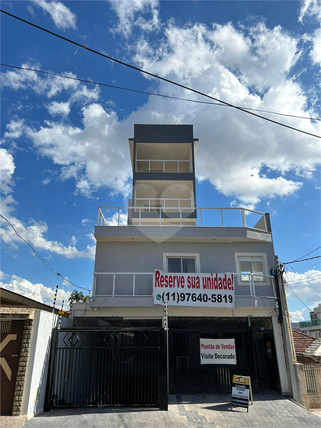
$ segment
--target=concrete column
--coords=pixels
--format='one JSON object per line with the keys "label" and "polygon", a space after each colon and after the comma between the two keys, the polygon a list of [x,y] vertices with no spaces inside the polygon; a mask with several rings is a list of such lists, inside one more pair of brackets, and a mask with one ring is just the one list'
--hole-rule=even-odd
{"label": "concrete column", "polygon": [[279,323],[278,324],[278,319],[277,315],[272,317],[272,321],[274,336],[275,345],[278,365],[281,388],[282,395],[290,395],[290,389],[288,379],[287,369],[285,361],[286,361],[281,327]]}

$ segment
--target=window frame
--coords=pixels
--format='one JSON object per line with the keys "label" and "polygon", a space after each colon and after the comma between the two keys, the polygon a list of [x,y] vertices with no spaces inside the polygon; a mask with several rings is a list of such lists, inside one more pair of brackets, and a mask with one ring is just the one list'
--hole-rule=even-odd
{"label": "window frame", "polygon": [[[248,280],[243,280],[241,276],[242,275],[240,262],[243,261],[248,261],[252,262],[257,260],[251,260],[254,259],[261,259],[262,263],[263,271],[263,275],[267,275],[263,277],[263,281],[254,281],[255,285],[256,286],[265,285],[269,285],[271,284],[270,279],[266,276],[270,274],[269,273],[267,261],[267,257],[266,253],[241,253],[237,252],[236,254],[235,252],[235,258],[236,272],[238,275],[237,281],[238,279],[238,285],[249,285],[250,281]],[[246,260],[240,260],[242,259],[248,259]]]}
{"label": "window frame", "polygon": [[195,261],[195,273],[200,273],[200,257],[199,253],[184,253],[178,252],[176,253],[163,253],[163,270],[164,272],[168,272],[168,258],[193,258]]}

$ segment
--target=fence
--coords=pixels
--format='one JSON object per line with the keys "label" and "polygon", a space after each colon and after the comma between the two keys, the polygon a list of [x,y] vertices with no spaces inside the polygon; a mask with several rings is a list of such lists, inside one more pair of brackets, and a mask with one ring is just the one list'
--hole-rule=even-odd
{"label": "fence", "polygon": [[305,377],[305,382],[307,393],[308,403],[308,409],[310,410],[321,409],[321,366],[317,364],[303,364],[303,370]]}

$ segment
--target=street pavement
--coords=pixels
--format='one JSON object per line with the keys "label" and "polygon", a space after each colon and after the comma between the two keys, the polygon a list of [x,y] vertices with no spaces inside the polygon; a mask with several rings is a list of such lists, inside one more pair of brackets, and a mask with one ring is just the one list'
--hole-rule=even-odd
{"label": "street pavement", "polygon": [[[238,428],[242,427],[251,428],[321,428],[321,412],[310,412],[290,399],[284,397],[272,391],[266,391],[254,396],[254,403],[250,405],[249,412],[243,408],[231,408],[230,403],[231,396],[227,394],[195,394],[170,395],[169,400],[169,411],[162,411],[152,408],[112,408],[104,407],[69,409],[61,409],[43,413],[25,422],[25,428],[75,427],[80,428],[102,427],[113,428],[176,428],[180,427],[197,428]],[[1,427],[14,425],[2,425],[2,417],[0,423]]]}

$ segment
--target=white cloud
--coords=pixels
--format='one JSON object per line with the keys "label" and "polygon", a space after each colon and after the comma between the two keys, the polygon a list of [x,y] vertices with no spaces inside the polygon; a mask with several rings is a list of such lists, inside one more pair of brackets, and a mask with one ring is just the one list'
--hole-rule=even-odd
{"label": "white cloud", "polygon": [[35,4],[40,7],[45,11],[50,14],[51,17],[57,27],[64,30],[70,28],[75,29],[77,28],[76,23],[76,15],[68,8],[62,3],[57,1],[34,0],[30,0]]}
{"label": "white cloud", "polygon": [[4,138],[7,140],[14,139],[18,139],[22,136],[23,132],[23,127],[24,123],[23,120],[18,120],[20,119],[16,120],[12,120],[6,127],[7,131],[4,134]]}
{"label": "white cloud", "polygon": [[[127,225],[128,217],[127,213],[120,212],[118,215],[118,212],[108,218],[105,218],[105,225],[110,226],[125,226]],[[118,223],[119,220],[119,225]]]}
{"label": "white cloud", "polygon": [[[40,283],[32,283],[26,279],[20,277],[16,275],[8,275],[1,271],[0,272],[0,287],[19,294],[42,303],[52,306],[54,298],[55,290],[45,286]],[[56,307],[59,308],[61,307],[62,300],[64,300],[64,307],[66,307],[70,294],[63,290],[58,288],[56,303]]]}
{"label": "white cloud", "polygon": [[296,299],[295,294],[301,298],[308,306],[314,306],[321,302],[321,270],[310,270],[301,274],[294,272],[288,272],[285,274],[287,294],[288,299]]}
{"label": "white cloud", "polygon": [[310,54],[312,61],[315,64],[319,64],[321,67],[321,28],[320,28],[315,31],[313,41],[313,46],[311,51]]}
{"label": "white cloud", "polygon": [[[66,246],[57,241],[51,241],[46,238],[48,231],[47,223],[31,220],[27,226],[17,218],[12,215],[14,208],[15,201],[12,195],[13,177],[15,166],[13,157],[6,149],[0,148],[0,189],[6,196],[0,199],[0,212],[14,227],[17,233],[30,243],[34,248],[47,251],[61,255],[69,259],[74,258],[87,258],[94,259],[95,245],[87,245],[85,250],[78,250],[75,246],[75,241],[71,237],[72,245]],[[21,240],[7,221],[0,217],[0,236],[2,242],[15,246],[22,241]]]}
{"label": "white cloud", "polygon": [[[313,17],[321,24],[321,0],[305,0],[301,2],[301,7],[299,17],[299,22],[303,23],[305,17]],[[313,64],[319,64],[321,68],[321,28],[318,28],[309,38],[312,44],[312,48],[310,52],[310,56]]]}
{"label": "white cloud", "polygon": [[298,20],[302,23],[306,15],[307,17],[316,16],[321,22],[321,1],[319,0],[305,0],[301,1],[301,7],[299,16]]}
{"label": "white cloud", "polygon": [[290,322],[298,322],[306,320],[309,320],[310,316],[309,317],[309,312],[306,307],[305,309],[294,311],[290,311]]}
{"label": "white cloud", "polygon": [[[4,87],[8,87],[14,90],[27,89],[31,89],[39,95],[44,95],[48,98],[51,98],[59,94],[63,91],[70,90],[76,91],[80,86],[80,82],[75,80],[68,79],[58,76],[47,75],[44,77],[36,72],[31,70],[20,70],[8,71],[1,73],[1,85]],[[40,64],[31,64],[25,63],[21,65],[22,68],[37,69],[41,69]],[[72,73],[68,72],[64,74],[68,77],[76,78],[77,76]]]}
{"label": "white cloud", "polygon": [[159,4],[158,0],[108,0],[118,17],[119,23],[115,28],[117,32],[121,33],[126,37],[130,35],[134,26],[138,27],[142,30],[148,32],[158,29],[160,25],[158,14],[158,8]]}
{"label": "white cloud", "polygon": [[[194,135],[201,139],[196,159],[196,173],[199,180],[208,180],[224,195],[233,197],[243,204],[253,207],[264,199],[291,195],[301,188],[305,179],[310,178],[321,162],[319,140],[272,124],[231,108],[188,103],[181,101],[150,97],[147,103],[120,122],[113,109],[107,111],[98,102],[98,88],[91,90],[73,81],[62,88],[60,82],[47,78],[36,81],[35,73],[25,76],[18,72],[6,72],[3,82],[13,89],[27,87],[50,98],[64,90],[69,94],[69,104],[82,97],[90,103],[82,108],[82,126],[77,126],[59,120],[46,122],[32,128],[16,118],[8,126],[6,136],[24,135],[30,138],[40,155],[51,159],[53,163],[61,167],[60,176],[62,180],[75,179],[75,191],[89,197],[99,188],[106,187],[113,193],[129,194],[131,172],[127,139],[132,135],[134,123],[193,123]],[[284,112],[303,116],[318,115],[311,109],[307,109],[309,95],[289,74],[299,55],[296,38],[288,34],[280,27],[269,29],[263,24],[257,24],[249,29],[235,27],[231,24],[215,25],[211,28],[197,24],[181,28],[170,22],[165,29],[163,38],[151,45],[146,38],[139,38],[133,47],[136,64],[150,71],[194,88],[231,103],[251,108]],[[318,135],[321,135],[321,124],[295,118],[276,118],[282,122]],[[158,92],[173,96],[197,98],[196,95],[163,82],[158,83]],[[145,3],[134,3],[139,11]],[[128,14],[127,19],[132,20],[134,15]]]}
{"label": "white cloud", "polygon": [[53,101],[53,102],[46,106],[48,110],[51,115],[60,115],[67,116],[70,112],[70,103],[68,102],[59,102]]}
{"label": "white cloud", "polygon": [[[25,225],[17,218],[10,216],[8,219],[15,228],[18,234],[24,238],[28,242],[36,249],[46,251],[60,255],[68,259],[77,258],[85,258],[94,259],[94,251],[95,247],[92,245],[87,245],[86,250],[78,250],[73,244],[66,246],[57,241],[52,241],[47,239],[46,236],[48,232],[48,225],[44,222],[37,222],[33,220],[27,225]],[[21,241],[12,228],[4,220],[0,219],[0,223],[2,226],[0,229],[0,236],[3,242],[8,244],[15,245]]]}
{"label": "white cloud", "polygon": [[15,166],[13,157],[6,149],[0,148],[0,192],[7,194],[12,192],[12,184],[13,186],[12,175],[13,175],[15,170]]}
{"label": "white cloud", "polygon": [[82,109],[83,119],[83,127],[79,128],[59,122],[46,122],[46,126],[42,126],[38,131],[24,125],[24,132],[33,142],[35,146],[43,156],[51,158],[54,163],[62,166],[60,178],[64,180],[72,178],[76,179],[76,190],[89,197],[98,187],[108,187],[114,192],[121,193],[128,195],[130,191],[129,180],[131,176],[127,142],[127,138],[121,139],[118,134],[120,125],[114,112],[107,113],[100,104],[92,104]]}

